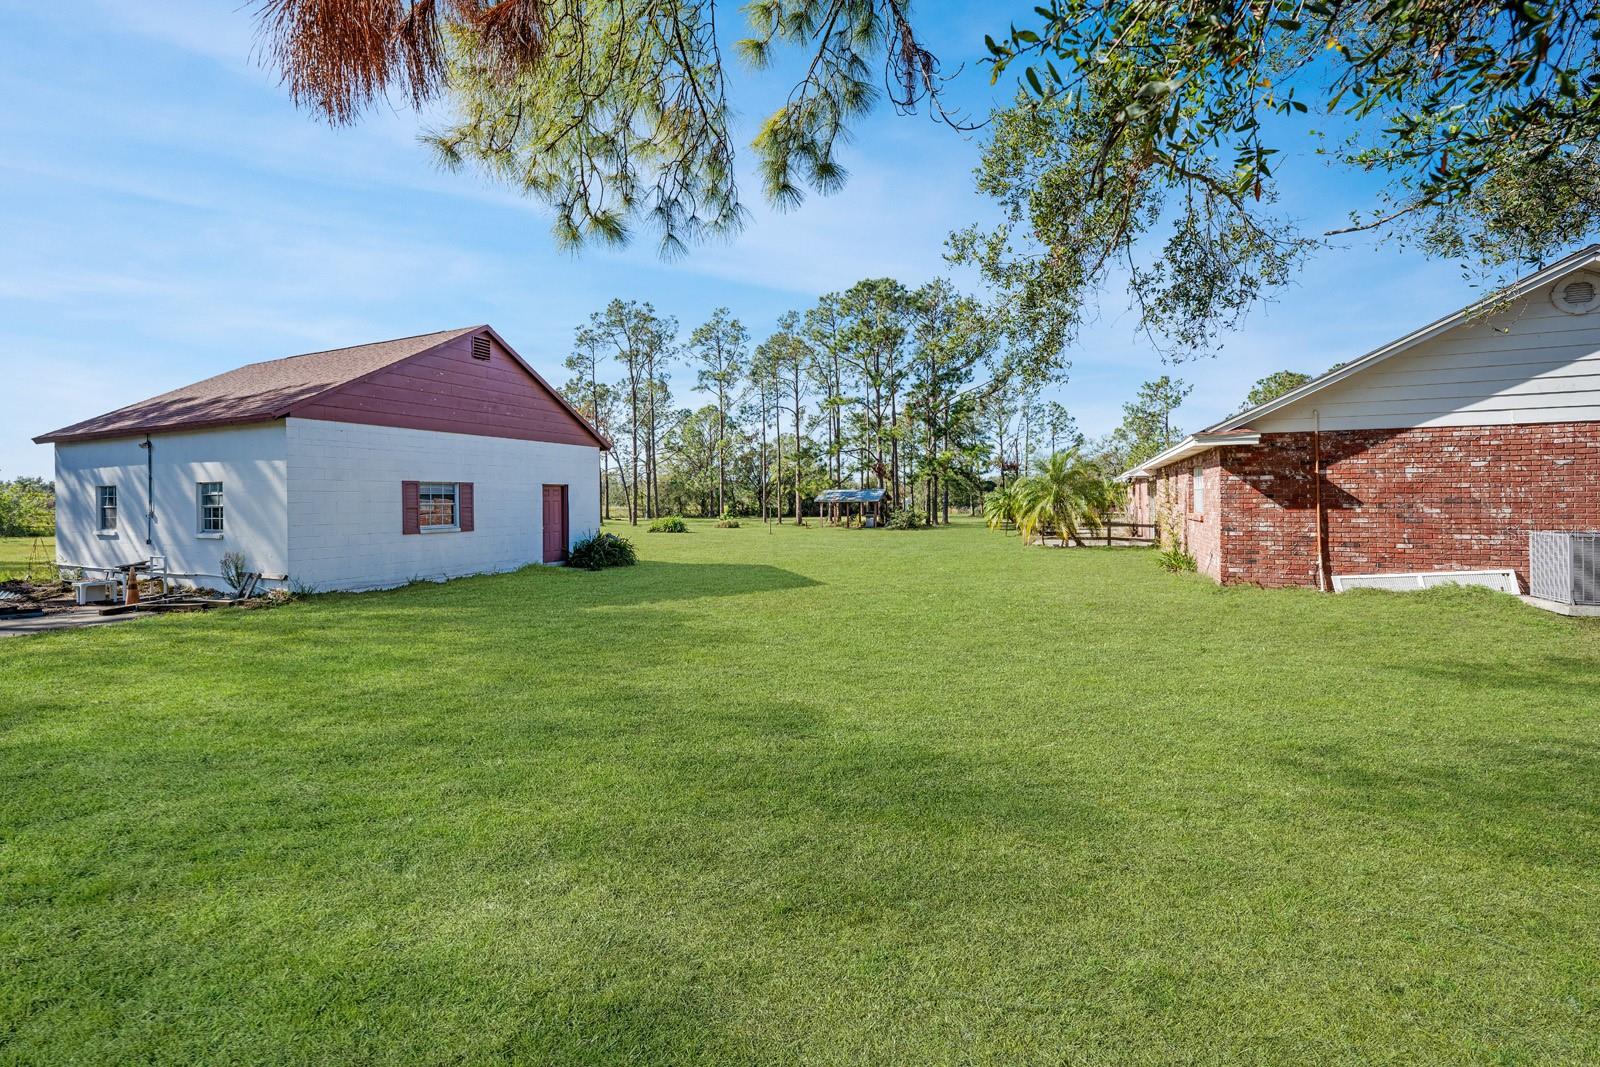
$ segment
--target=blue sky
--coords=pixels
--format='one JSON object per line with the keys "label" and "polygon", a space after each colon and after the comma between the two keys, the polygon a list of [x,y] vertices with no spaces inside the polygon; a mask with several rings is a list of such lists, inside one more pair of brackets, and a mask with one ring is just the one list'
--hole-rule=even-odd
{"label": "blue sky", "polygon": [[[471,173],[442,173],[415,139],[427,120],[404,110],[379,109],[354,128],[333,129],[293,109],[275,79],[253,59],[252,5],[212,2],[26,4],[0,2],[0,39],[11,43],[0,78],[0,280],[0,476],[51,473],[50,449],[30,443],[33,435],[253,360],[490,321],[545,374],[559,381],[573,329],[614,295],[650,301],[689,328],[725,304],[760,338],[782,312],[867,276],[891,275],[913,285],[942,273],[973,289],[977,280],[943,264],[945,234],[988,213],[970,183],[980,138],[883,108],[861,126],[842,158],[853,174],[843,191],[784,214],[766,208],[751,177],[741,186],[753,219],[739,238],[664,264],[646,239],[631,248],[568,254],[554,249],[542,207]],[[1178,421],[1197,427],[1232,410],[1257,377],[1282,367],[1318,372],[1467,302],[1458,269],[1358,239],[1321,253],[1275,304],[1254,315],[1217,357],[1174,370],[1197,386]],[[1090,435],[1111,429],[1139,382],[1166,370],[1137,334],[1122,293],[1109,293],[1101,315],[1070,354],[1071,378],[1057,393]],[[1005,94],[977,64],[984,32],[1002,30],[1006,15],[990,4],[927,3],[918,10],[922,31],[949,71],[966,64],[952,86],[953,99],[977,115]],[[1285,209],[1317,230],[1342,222],[1358,182],[1305,155],[1284,162]],[[782,79],[738,72],[731,87],[744,134],[782,99]]]}

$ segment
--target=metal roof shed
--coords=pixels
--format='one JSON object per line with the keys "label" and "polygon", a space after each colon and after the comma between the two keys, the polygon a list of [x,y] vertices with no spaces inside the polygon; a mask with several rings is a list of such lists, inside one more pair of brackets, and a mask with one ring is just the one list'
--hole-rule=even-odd
{"label": "metal roof shed", "polygon": [[[864,526],[875,525],[877,511],[886,491],[881,488],[867,488],[865,489],[831,489],[820,492],[815,498],[818,504],[818,520],[822,521],[824,505],[843,505],[856,504]],[[872,516],[867,515],[867,508],[870,504],[874,512]]]}

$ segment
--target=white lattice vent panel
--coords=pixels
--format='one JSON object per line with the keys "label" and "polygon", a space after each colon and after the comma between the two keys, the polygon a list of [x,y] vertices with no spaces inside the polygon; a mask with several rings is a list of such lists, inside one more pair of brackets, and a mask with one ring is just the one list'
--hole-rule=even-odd
{"label": "white lattice vent panel", "polygon": [[1509,569],[1442,571],[1360,575],[1340,575],[1333,578],[1334,591],[1341,592],[1357,589],[1379,589],[1395,591],[1412,591],[1446,585],[1479,586],[1517,595],[1520,591],[1515,572]]}

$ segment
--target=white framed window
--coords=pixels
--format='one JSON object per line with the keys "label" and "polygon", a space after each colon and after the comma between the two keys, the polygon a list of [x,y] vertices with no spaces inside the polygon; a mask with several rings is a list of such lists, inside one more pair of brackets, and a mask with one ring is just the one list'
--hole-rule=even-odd
{"label": "white framed window", "polygon": [[443,531],[459,529],[459,483],[442,483],[420,482],[418,488],[418,508],[419,526],[422,531]]}
{"label": "white framed window", "polygon": [[224,495],[222,482],[199,482],[197,486],[198,529],[201,534],[213,534],[220,535],[224,529]]}
{"label": "white framed window", "polygon": [[1192,476],[1192,510],[1195,515],[1204,516],[1205,510],[1206,473],[1204,468],[1198,466],[1193,469]]}
{"label": "white framed window", "polygon": [[117,487],[112,485],[97,486],[97,501],[99,528],[100,532],[114,532],[117,526]]}

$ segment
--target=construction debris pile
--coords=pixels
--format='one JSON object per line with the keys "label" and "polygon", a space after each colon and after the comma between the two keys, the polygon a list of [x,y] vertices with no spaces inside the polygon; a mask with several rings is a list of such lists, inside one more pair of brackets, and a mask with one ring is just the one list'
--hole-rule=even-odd
{"label": "construction debris pile", "polygon": [[132,565],[105,577],[40,580],[17,580],[0,582],[0,625],[12,620],[71,614],[101,616],[147,613],[201,611],[225,607],[265,607],[286,603],[294,598],[286,589],[262,589],[261,574],[244,574],[236,592],[226,593],[210,588],[181,585],[160,573],[151,574],[148,563]]}
{"label": "construction debris pile", "polygon": [[240,572],[231,595],[206,587],[182,587],[146,562],[127,566],[119,575],[101,583],[82,581],[73,583],[78,590],[77,601],[84,603],[83,587],[109,584],[112,603],[99,609],[100,616],[137,612],[171,612],[200,611],[223,607],[257,607],[286,602],[289,598],[275,590],[261,590],[262,574],[255,572]]}
{"label": "construction debris pile", "polygon": [[16,619],[32,618],[53,612],[70,610],[75,606],[73,591],[68,583],[61,581],[12,580],[0,583],[0,622]]}

